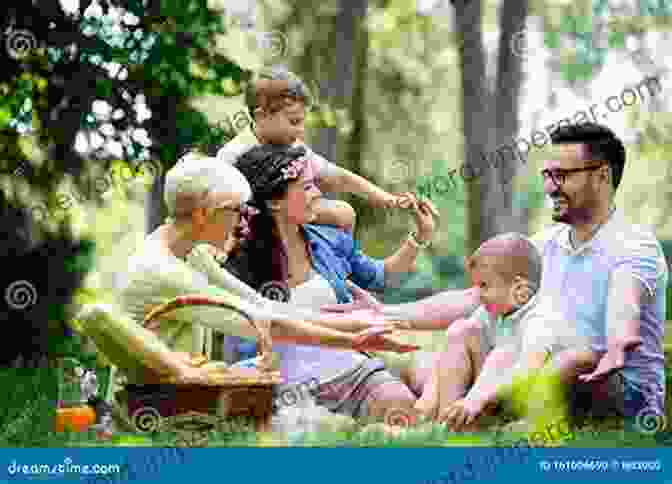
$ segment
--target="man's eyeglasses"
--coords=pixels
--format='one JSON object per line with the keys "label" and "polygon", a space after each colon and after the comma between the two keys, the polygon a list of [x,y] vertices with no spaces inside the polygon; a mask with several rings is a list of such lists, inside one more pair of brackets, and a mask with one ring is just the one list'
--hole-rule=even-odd
{"label": "man's eyeglasses", "polygon": [[558,187],[562,186],[566,182],[568,177],[573,174],[576,173],[588,171],[593,171],[600,168],[606,164],[602,163],[597,165],[592,165],[580,168],[570,169],[552,169],[554,170],[546,169],[541,171],[541,174],[544,180],[551,179],[556,186]]}

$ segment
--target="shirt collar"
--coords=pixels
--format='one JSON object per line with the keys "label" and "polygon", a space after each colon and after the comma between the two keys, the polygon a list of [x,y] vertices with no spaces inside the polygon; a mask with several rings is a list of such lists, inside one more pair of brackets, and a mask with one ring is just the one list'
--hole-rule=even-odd
{"label": "shirt collar", "polygon": [[560,231],[556,239],[558,244],[567,252],[572,255],[577,255],[595,248],[605,237],[609,238],[609,234],[616,228],[619,226],[621,215],[620,211],[618,209],[614,208],[606,222],[599,228],[592,238],[583,243],[576,248],[573,247],[570,240],[570,232],[572,228],[570,224],[565,224],[564,228]]}
{"label": "shirt collar", "polygon": [[536,292],[528,302],[511,314],[505,317],[497,318],[501,320],[501,323],[514,326],[519,324],[526,316],[532,308],[536,305],[539,298],[539,291]]}

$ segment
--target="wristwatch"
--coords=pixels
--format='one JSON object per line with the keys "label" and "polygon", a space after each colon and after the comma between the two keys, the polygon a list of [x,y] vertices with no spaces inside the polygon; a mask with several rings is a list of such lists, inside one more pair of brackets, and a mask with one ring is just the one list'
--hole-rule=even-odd
{"label": "wristwatch", "polygon": [[408,236],[408,240],[417,248],[424,249],[428,248],[432,245],[432,241],[431,240],[423,241],[418,240],[416,233],[414,231],[410,231]]}

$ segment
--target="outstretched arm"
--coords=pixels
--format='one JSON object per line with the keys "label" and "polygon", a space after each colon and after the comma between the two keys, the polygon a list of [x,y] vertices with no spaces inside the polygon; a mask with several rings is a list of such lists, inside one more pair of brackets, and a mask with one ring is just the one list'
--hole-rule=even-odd
{"label": "outstretched arm", "polygon": [[331,347],[353,349],[361,351],[387,351],[399,353],[411,352],[417,350],[418,346],[401,343],[385,337],[384,333],[389,333],[390,329],[379,329],[365,330],[356,334],[346,333],[328,328],[318,326],[302,321],[294,321],[290,323],[278,322],[270,332],[275,341],[284,341],[302,344],[327,346]]}
{"label": "outstretched arm", "polygon": [[[383,335],[390,332],[391,328],[372,328],[354,335],[302,321],[290,320],[278,320],[273,317],[263,318],[255,317],[251,311],[260,311],[247,302],[209,285],[209,295],[188,295],[176,297],[155,307],[145,317],[143,324],[147,329],[157,329],[160,325],[160,318],[168,313],[172,313],[172,317],[198,324],[230,334],[258,339],[257,322],[261,320],[272,320],[274,323],[270,331],[271,337],[279,340],[301,344],[317,345],[360,350],[404,352],[415,351],[419,347],[404,344],[388,339]],[[225,318],[225,311],[229,313]]]}
{"label": "outstretched arm", "polygon": [[454,321],[467,317],[480,305],[480,292],[478,288],[474,287],[464,290],[447,290],[435,295],[415,302],[395,305],[385,305],[380,309],[386,320],[410,321],[410,329],[419,330],[431,330],[444,329],[450,326]]}
{"label": "outstretched arm", "polygon": [[187,257],[187,263],[194,269],[206,275],[210,284],[231,292],[241,298],[240,304],[242,309],[256,320],[269,319],[281,322],[296,321],[303,321],[312,322],[314,325],[341,331],[358,332],[370,327],[377,316],[370,313],[344,315],[324,313],[306,308],[268,299],[262,296],[251,287],[220,266],[214,258],[212,248],[206,244],[200,244],[193,249]]}
{"label": "outstretched arm", "polygon": [[602,379],[623,368],[627,353],[637,348],[642,342],[640,330],[640,324],[642,308],[646,302],[651,301],[651,292],[640,280],[623,271],[612,273],[607,304],[607,352],[600,360],[596,369],[589,374],[579,376],[579,380],[587,382]]}
{"label": "outstretched arm", "polygon": [[416,223],[415,239],[410,236],[403,241],[399,249],[392,255],[384,259],[384,263],[386,278],[386,285],[390,286],[389,277],[401,274],[406,274],[415,271],[415,263],[418,255],[421,248],[421,244],[430,243],[433,237],[435,228],[434,215],[436,211],[430,201],[419,201],[413,198],[410,204],[413,211]]}
{"label": "outstretched arm", "polygon": [[365,199],[374,207],[387,208],[393,208],[398,198],[394,195],[389,193],[362,177],[348,170],[323,160],[327,169],[321,170],[320,177],[320,183],[322,188],[329,192],[340,193],[351,193]]}

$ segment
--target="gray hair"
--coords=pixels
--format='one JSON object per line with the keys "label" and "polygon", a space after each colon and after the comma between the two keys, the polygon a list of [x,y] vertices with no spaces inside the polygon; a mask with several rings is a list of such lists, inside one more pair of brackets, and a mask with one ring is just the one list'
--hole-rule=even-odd
{"label": "gray hair", "polygon": [[205,206],[208,196],[215,193],[239,194],[244,202],[251,198],[251,189],[249,183],[239,170],[230,164],[224,163],[212,157],[204,157],[195,153],[188,153],[180,159],[176,165],[167,172],[165,179],[164,199],[167,207],[169,217],[173,220],[189,215],[193,209]]}

